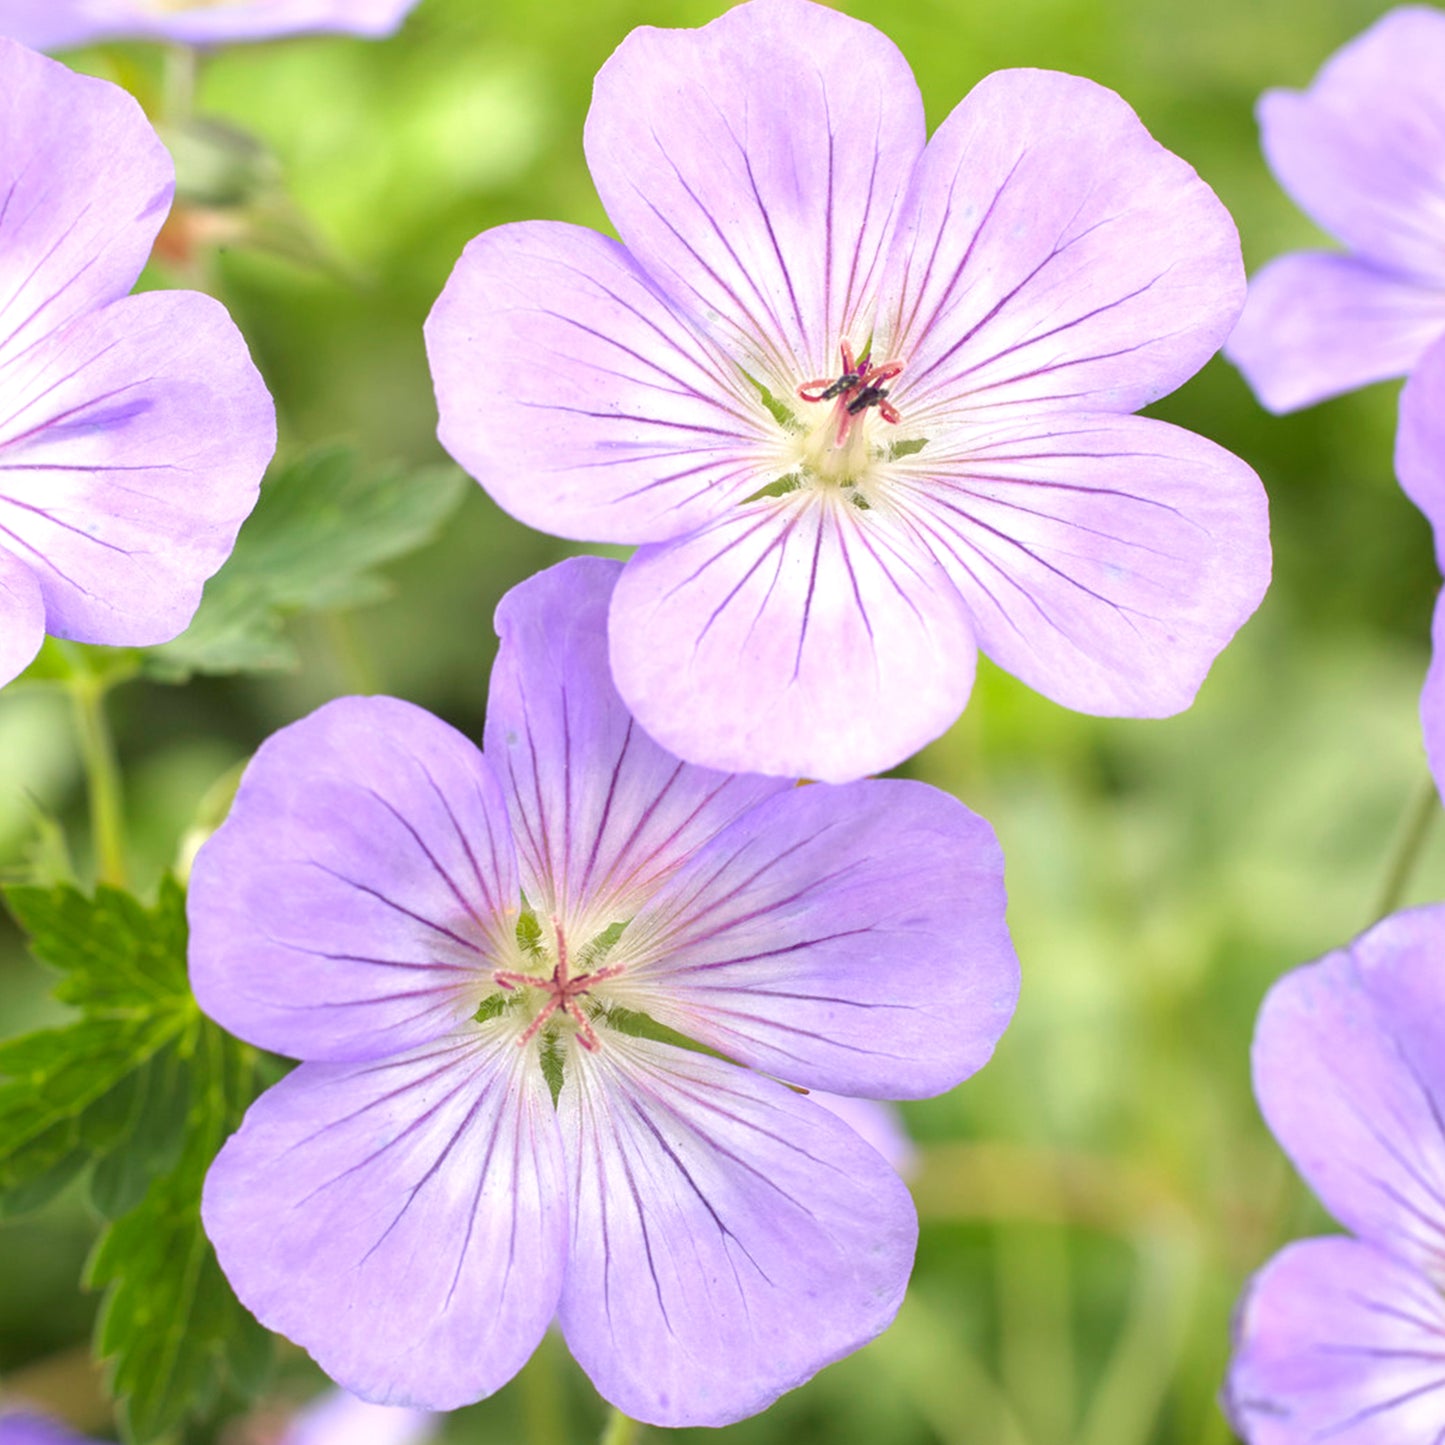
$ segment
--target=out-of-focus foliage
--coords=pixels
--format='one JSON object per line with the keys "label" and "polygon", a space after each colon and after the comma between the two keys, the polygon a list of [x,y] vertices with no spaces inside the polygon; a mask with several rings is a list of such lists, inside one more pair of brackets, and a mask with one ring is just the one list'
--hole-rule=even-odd
{"label": "out-of-focus foliage", "polygon": [[372,569],[429,542],[462,499],[465,479],[455,467],[443,465],[409,472],[397,467],[367,471],[348,447],[327,447],[273,470],[224,567],[206,586],[201,608],[182,636],[145,654],[145,672],[161,680],[182,681],[194,673],[225,673],[296,668],[299,658],[284,634],[285,618],[304,612],[321,612],[375,603],[392,590]]}
{"label": "out-of-focus foliage", "polygon": [[[1402,497],[1390,471],[1396,387],[1384,386],[1283,419],[1266,416],[1231,369],[1217,361],[1154,411],[1227,445],[1258,468],[1271,495],[1277,576],[1271,593],[1182,718],[1159,722],[1093,720],[1056,708],[987,666],[965,717],[906,770],[954,792],[993,821],[1003,841],[1025,988],[1016,1021],[987,1070],[951,1096],[905,1109],[923,1156],[914,1185],[924,1222],[914,1287],[893,1331],[723,1437],[740,1445],[1220,1445],[1232,1438],[1214,1402],[1228,1350],[1228,1315],[1242,1282],[1284,1237],[1325,1226],[1259,1123],[1248,1086],[1248,1045],[1257,1003],[1276,975],[1359,931],[1377,912],[1398,842],[1427,782],[1416,711],[1437,579],[1426,525]],[[631,25],[702,23],[721,3],[424,0],[395,41],[305,40],[219,52],[202,69],[196,108],[264,141],[293,204],[325,266],[242,246],[234,211],[209,211],[176,232],[157,282],[211,286],[233,309],[278,400],[288,456],[341,439],[354,446],[369,475],[406,477],[440,463],[421,323],[464,243],[484,227],[534,216],[605,225],[582,160],[581,133],[593,73]],[[1276,188],[1259,154],[1251,107],[1266,86],[1306,84],[1326,55],[1385,11],[1376,0],[1045,0],[893,0],[886,6],[844,5],[892,34],[914,65],[934,124],[980,76],[1004,65],[1054,66],[1088,75],[1121,91],[1160,140],[1192,161],[1236,215],[1249,265],[1321,239]],[[386,565],[392,596],[288,623],[296,670],[163,687],[143,678],[114,691],[135,878],[148,887],[171,862],[203,799],[275,728],[342,691],[384,690],[429,707],[479,737],[496,599],[567,549],[510,521],[471,485],[434,544]],[[97,1299],[75,1289],[98,1225],[84,1194],[71,1187],[42,1212],[0,1226],[0,1370],[99,1435],[114,1430],[101,1400],[82,1419],[83,1345]],[[84,868],[85,813],[63,699],[41,688],[0,693],[0,866],[20,861],[38,808],[61,815]],[[602,1412],[554,1338],[513,1385],[451,1423],[448,1439],[564,1445],[592,1438]],[[0,1035],[57,1022],[42,973],[0,937]],[[161,96],[160,59],[140,46],[88,52],[76,61]],[[1438,828],[1410,883],[1410,900],[1445,897],[1445,829]],[[283,1352],[279,1389],[295,1397],[318,1387],[308,1363]]]}

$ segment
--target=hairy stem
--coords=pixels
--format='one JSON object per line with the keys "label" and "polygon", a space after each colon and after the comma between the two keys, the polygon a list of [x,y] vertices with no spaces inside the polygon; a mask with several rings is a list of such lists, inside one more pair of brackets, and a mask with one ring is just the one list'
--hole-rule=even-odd
{"label": "hairy stem", "polygon": [[613,1407],[610,1412],[598,1445],[635,1445],[639,1438],[640,1426],[637,1422]]}
{"label": "hairy stem", "polygon": [[1440,810],[1440,799],[1434,779],[1430,777],[1408,808],[1379,899],[1373,913],[1372,921],[1382,918],[1399,907],[1428,839],[1432,824]]}
{"label": "hairy stem", "polygon": [[121,779],[114,744],[105,711],[106,684],[88,672],[77,670],[67,684],[73,704],[78,743],[87,783],[93,848],[98,882],[118,887],[126,886],[127,874]]}

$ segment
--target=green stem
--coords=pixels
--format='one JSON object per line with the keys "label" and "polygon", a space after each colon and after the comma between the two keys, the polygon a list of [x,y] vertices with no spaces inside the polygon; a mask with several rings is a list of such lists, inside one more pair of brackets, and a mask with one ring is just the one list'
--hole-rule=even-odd
{"label": "green stem", "polygon": [[170,126],[181,126],[190,120],[194,113],[200,56],[194,47],[183,45],[173,45],[166,50],[163,63],[162,119]]}
{"label": "green stem", "polygon": [[639,1437],[640,1424],[613,1407],[601,1435],[599,1445],[635,1445]]}
{"label": "green stem", "polygon": [[74,707],[79,748],[87,780],[93,848],[98,882],[118,887],[126,886],[127,875],[121,780],[113,740],[104,708],[106,685],[90,674],[78,670],[67,683]]}
{"label": "green stem", "polygon": [[1430,777],[1410,806],[1373,916],[1376,920],[1396,910],[1400,905],[1414,870],[1420,859],[1433,822],[1440,809],[1440,799],[1434,780]]}

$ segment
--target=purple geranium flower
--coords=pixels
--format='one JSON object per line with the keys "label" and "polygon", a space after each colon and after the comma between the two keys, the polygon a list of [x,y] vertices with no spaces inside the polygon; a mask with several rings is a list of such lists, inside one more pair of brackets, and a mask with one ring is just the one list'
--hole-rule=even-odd
{"label": "purple geranium flower", "polygon": [[1265,155],[1279,183],[1314,221],[1344,244],[1348,252],[1307,252],[1288,255],[1269,264],[1254,278],[1243,316],[1226,349],[1266,407],[1280,413],[1414,369],[1428,350],[1445,348],[1445,12],[1422,6],[1394,10],[1332,57],[1306,92],[1274,90],[1263,95],[1258,112]]}
{"label": "purple geranium flower", "polygon": [[1255,1277],[1237,1313],[1236,1344],[1226,1401],[1238,1431],[1253,1445],[1401,1445],[1445,1439],[1445,1023],[1445,995],[1439,967],[1445,952],[1445,906],[1393,914],[1344,950],[1286,976],[1270,993],[1261,1012],[1254,1047],[1254,1081],[1260,1106],[1273,1133],[1328,1209],[1357,1236],[1311,1239],[1288,1246]]}
{"label": "purple geranium flower", "polygon": [[967,702],[978,648],[1052,699],[1091,713],[1162,716],[1187,707],[1213,658],[1261,599],[1269,570],[1265,499],[1254,474],[1233,456],[1184,430],[1128,414],[1180,385],[1218,348],[1236,319],[1245,284],[1230,217],[1190,167],[1155,143],[1120,97],[1081,78],[1040,71],[1005,71],[982,81],[927,143],[920,93],[900,52],[875,28],[804,0],[753,0],[699,30],[635,30],[598,74],[585,139],[592,175],[623,245],[583,228],[543,222],[498,227],[470,243],[426,328],[445,445],[504,506],[528,523],[568,537],[641,544],[619,583],[610,618],[613,676],[642,726],[678,755],[712,766],[843,780],[893,765],[948,726]]}
{"label": "purple geranium flower", "polygon": [[243,780],[231,817],[197,857],[190,897],[192,979],[203,1008],[246,1040],[307,1060],[255,1104],[210,1171],[202,1212],[227,1277],[262,1321],[305,1346],[341,1384],[372,1400],[452,1407],[494,1392],[524,1363],[554,1317],[599,1392],[630,1415],[663,1425],[720,1424],[746,1416],[887,1327],[904,1293],[917,1231],[910,1197],[883,1158],[804,1089],[911,1098],[947,1089],[985,1063],[1015,1004],[1018,967],[1005,925],[1001,858],[990,827],[951,798],[919,783],[885,780],[836,787],[706,771],[668,756],[633,723],[610,682],[604,627],[619,564],[583,558],[534,577],[503,599],[483,752],[426,712],[385,697],[334,701],[264,744]]}
{"label": "purple geranium flower", "polygon": [[261,40],[298,33],[341,32],[372,36],[390,35],[418,0],[0,0],[0,32],[39,49],[56,49],[106,41],[132,39],[160,40],[199,45]]}
{"label": "purple geranium flower", "polygon": [[86,642],[150,646],[183,631],[198,603],[203,583],[222,564],[255,500],[261,476],[275,446],[272,402],[223,306],[200,293],[156,291],[129,297],[169,205],[174,180],[170,159],[134,101],[116,86],[77,74],[8,40],[0,40],[0,368],[5,400],[0,426],[0,685],[10,680],[32,660],[46,632]]}

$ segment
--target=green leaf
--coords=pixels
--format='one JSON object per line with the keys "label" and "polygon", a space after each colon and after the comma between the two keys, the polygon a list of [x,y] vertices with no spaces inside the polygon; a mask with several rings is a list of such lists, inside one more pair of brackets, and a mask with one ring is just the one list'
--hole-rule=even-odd
{"label": "green leaf", "polygon": [[431,541],[466,492],[466,479],[450,465],[411,472],[402,470],[366,471],[350,448],[332,447],[310,452],[269,475],[255,510],[242,529],[231,557],[207,586],[197,615],[184,635],[145,654],[144,669],[151,678],[180,682],[192,674],[291,669],[298,657],[285,632],[286,619],[295,614],[353,607],[385,597],[389,587],[374,569]]}
{"label": "green leaf", "polygon": [[192,1085],[184,1121],[184,1148],[173,1168],[153,1179],[139,1204],[115,1222],[98,1242],[87,1272],[87,1284],[108,1289],[97,1326],[96,1353],[110,1361],[109,1377],[125,1439],[143,1445],[181,1426],[188,1417],[209,1412],[227,1383],[246,1395],[263,1385],[271,1354],[271,1338],[235,1298],[204,1233],[199,1208],[202,1185],[212,1159],[260,1087],[257,1053],[199,1017],[187,1043]]}
{"label": "green leaf", "polygon": [[92,899],[72,886],[10,888],[4,896],[39,960],[61,971],[55,997],[82,1010],[82,1017],[68,1026],[45,1030],[0,1044],[0,1208],[13,1213],[42,1203],[90,1161],[97,1164],[91,1187],[97,1206],[108,1214],[124,1208],[138,1196],[138,1181],[148,1177],[179,1150],[181,1121],[167,1103],[183,1085],[177,1051],[198,1017],[186,982],[184,896],[173,880],[165,880],[152,910],[117,889],[100,888]]}
{"label": "green leaf", "polygon": [[61,973],[55,995],[80,1011],[75,1023],[0,1043],[0,1202],[12,1211],[38,1204],[89,1165],[91,1198],[112,1223],[95,1248],[86,1281],[107,1291],[97,1328],[97,1352],[108,1360],[124,1436],[135,1445],[150,1445],[210,1409],[227,1384],[247,1394],[259,1386],[268,1366],[271,1339],[234,1298],[201,1227],[199,1195],[213,1156],[267,1080],[272,1061],[224,1033],[199,1012],[187,982],[185,899],[179,884],[167,878],[150,908],[120,890],[102,887],[90,898],[72,886],[10,888],[4,895],[38,958]]}

